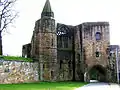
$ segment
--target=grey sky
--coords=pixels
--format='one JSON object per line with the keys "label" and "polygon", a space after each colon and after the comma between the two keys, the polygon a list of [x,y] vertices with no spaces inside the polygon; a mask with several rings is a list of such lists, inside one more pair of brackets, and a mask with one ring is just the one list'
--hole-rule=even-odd
{"label": "grey sky", "polygon": [[[70,25],[77,25],[83,22],[89,22],[104,21],[108,21],[110,24],[110,43],[113,44],[120,44],[119,38],[120,40],[120,33],[119,35],[120,29],[119,25],[120,21],[120,9],[119,11],[120,5],[120,0],[50,0],[51,6],[52,6],[52,10],[54,11],[56,23],[58,22]],[[15,55],[20,56],[22,51],[22,45],[25,44],[30,43],[32,35],[32,33],[34,29],[35,21],[40,18],[42,10],[46,0],[18,0],[18,1],[15,7],[16,9],[19,13],[19,18],[17,18],[14,27],[15,25],[15,28],[11,27],[9,29],[10,34],[7,34],[3,36],[3,52],[6,56],[6,54],[11,55]]]}

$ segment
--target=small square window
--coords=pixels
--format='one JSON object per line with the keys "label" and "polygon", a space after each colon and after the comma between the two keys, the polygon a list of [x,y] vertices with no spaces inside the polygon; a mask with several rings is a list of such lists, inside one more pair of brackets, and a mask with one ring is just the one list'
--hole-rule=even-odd
{"label": "small square window", "polygon": [[101,33],[100,32],[96,32],[95,36],[96,38],[96,40],[101,40]]}
{"label": "small square window", "polygon": [[53,38],[51,41],[51,46],[53,46]]}
{"label": "small square window", "polygon": [[96,55],[96,57],[99,57],[99,52],[97,50]]}

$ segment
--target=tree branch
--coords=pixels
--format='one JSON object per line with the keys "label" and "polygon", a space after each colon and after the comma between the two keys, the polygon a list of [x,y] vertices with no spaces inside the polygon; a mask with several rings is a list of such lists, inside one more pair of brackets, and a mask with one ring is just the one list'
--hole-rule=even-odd
{"label": "tree branch", "polygon": [[[6,27],[7,29],[7,27],[11,22],[12,24],[12,22],[16,17],[18,14],[16,13],[17,14],[13,16],[15,17],[10,18],[9,22],[8,19],[5,18],[4,24],[1,30],[2,32]],[[8,22],[7,23],[7,21],[8,21]]]}
{"label": "tree branch", "polygon": [[13,14],[14,9],[13,11],[11,7],[13,6],[13,4],[18,0],[4,0],[2,7],[4,9],[1,10],[0,19],[0,31],[2,31],[6,29],[10,23],[12,23],[13,20],[17,17],[18,13]]}

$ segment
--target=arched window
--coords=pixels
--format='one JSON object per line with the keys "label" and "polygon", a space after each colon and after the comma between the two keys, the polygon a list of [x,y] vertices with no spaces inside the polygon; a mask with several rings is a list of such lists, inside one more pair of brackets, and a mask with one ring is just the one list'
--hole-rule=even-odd
{"label": "arched window", "polygon": [[96,32],[95,37],[97,41],[100,40],[101,40],[101,33],[100,32]]}

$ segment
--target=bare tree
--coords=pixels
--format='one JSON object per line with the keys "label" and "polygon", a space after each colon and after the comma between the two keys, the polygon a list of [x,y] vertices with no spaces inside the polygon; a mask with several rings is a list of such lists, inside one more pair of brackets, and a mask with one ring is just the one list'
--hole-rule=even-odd
{"label": "bare tree", "polygon": [[16,17],[18,14],[13,8],[14,5],[17,0],[0,0],[0,55],[2,55],[2,33],[3,31],[7,31],[9,25],[13,23],[13,21]]}

